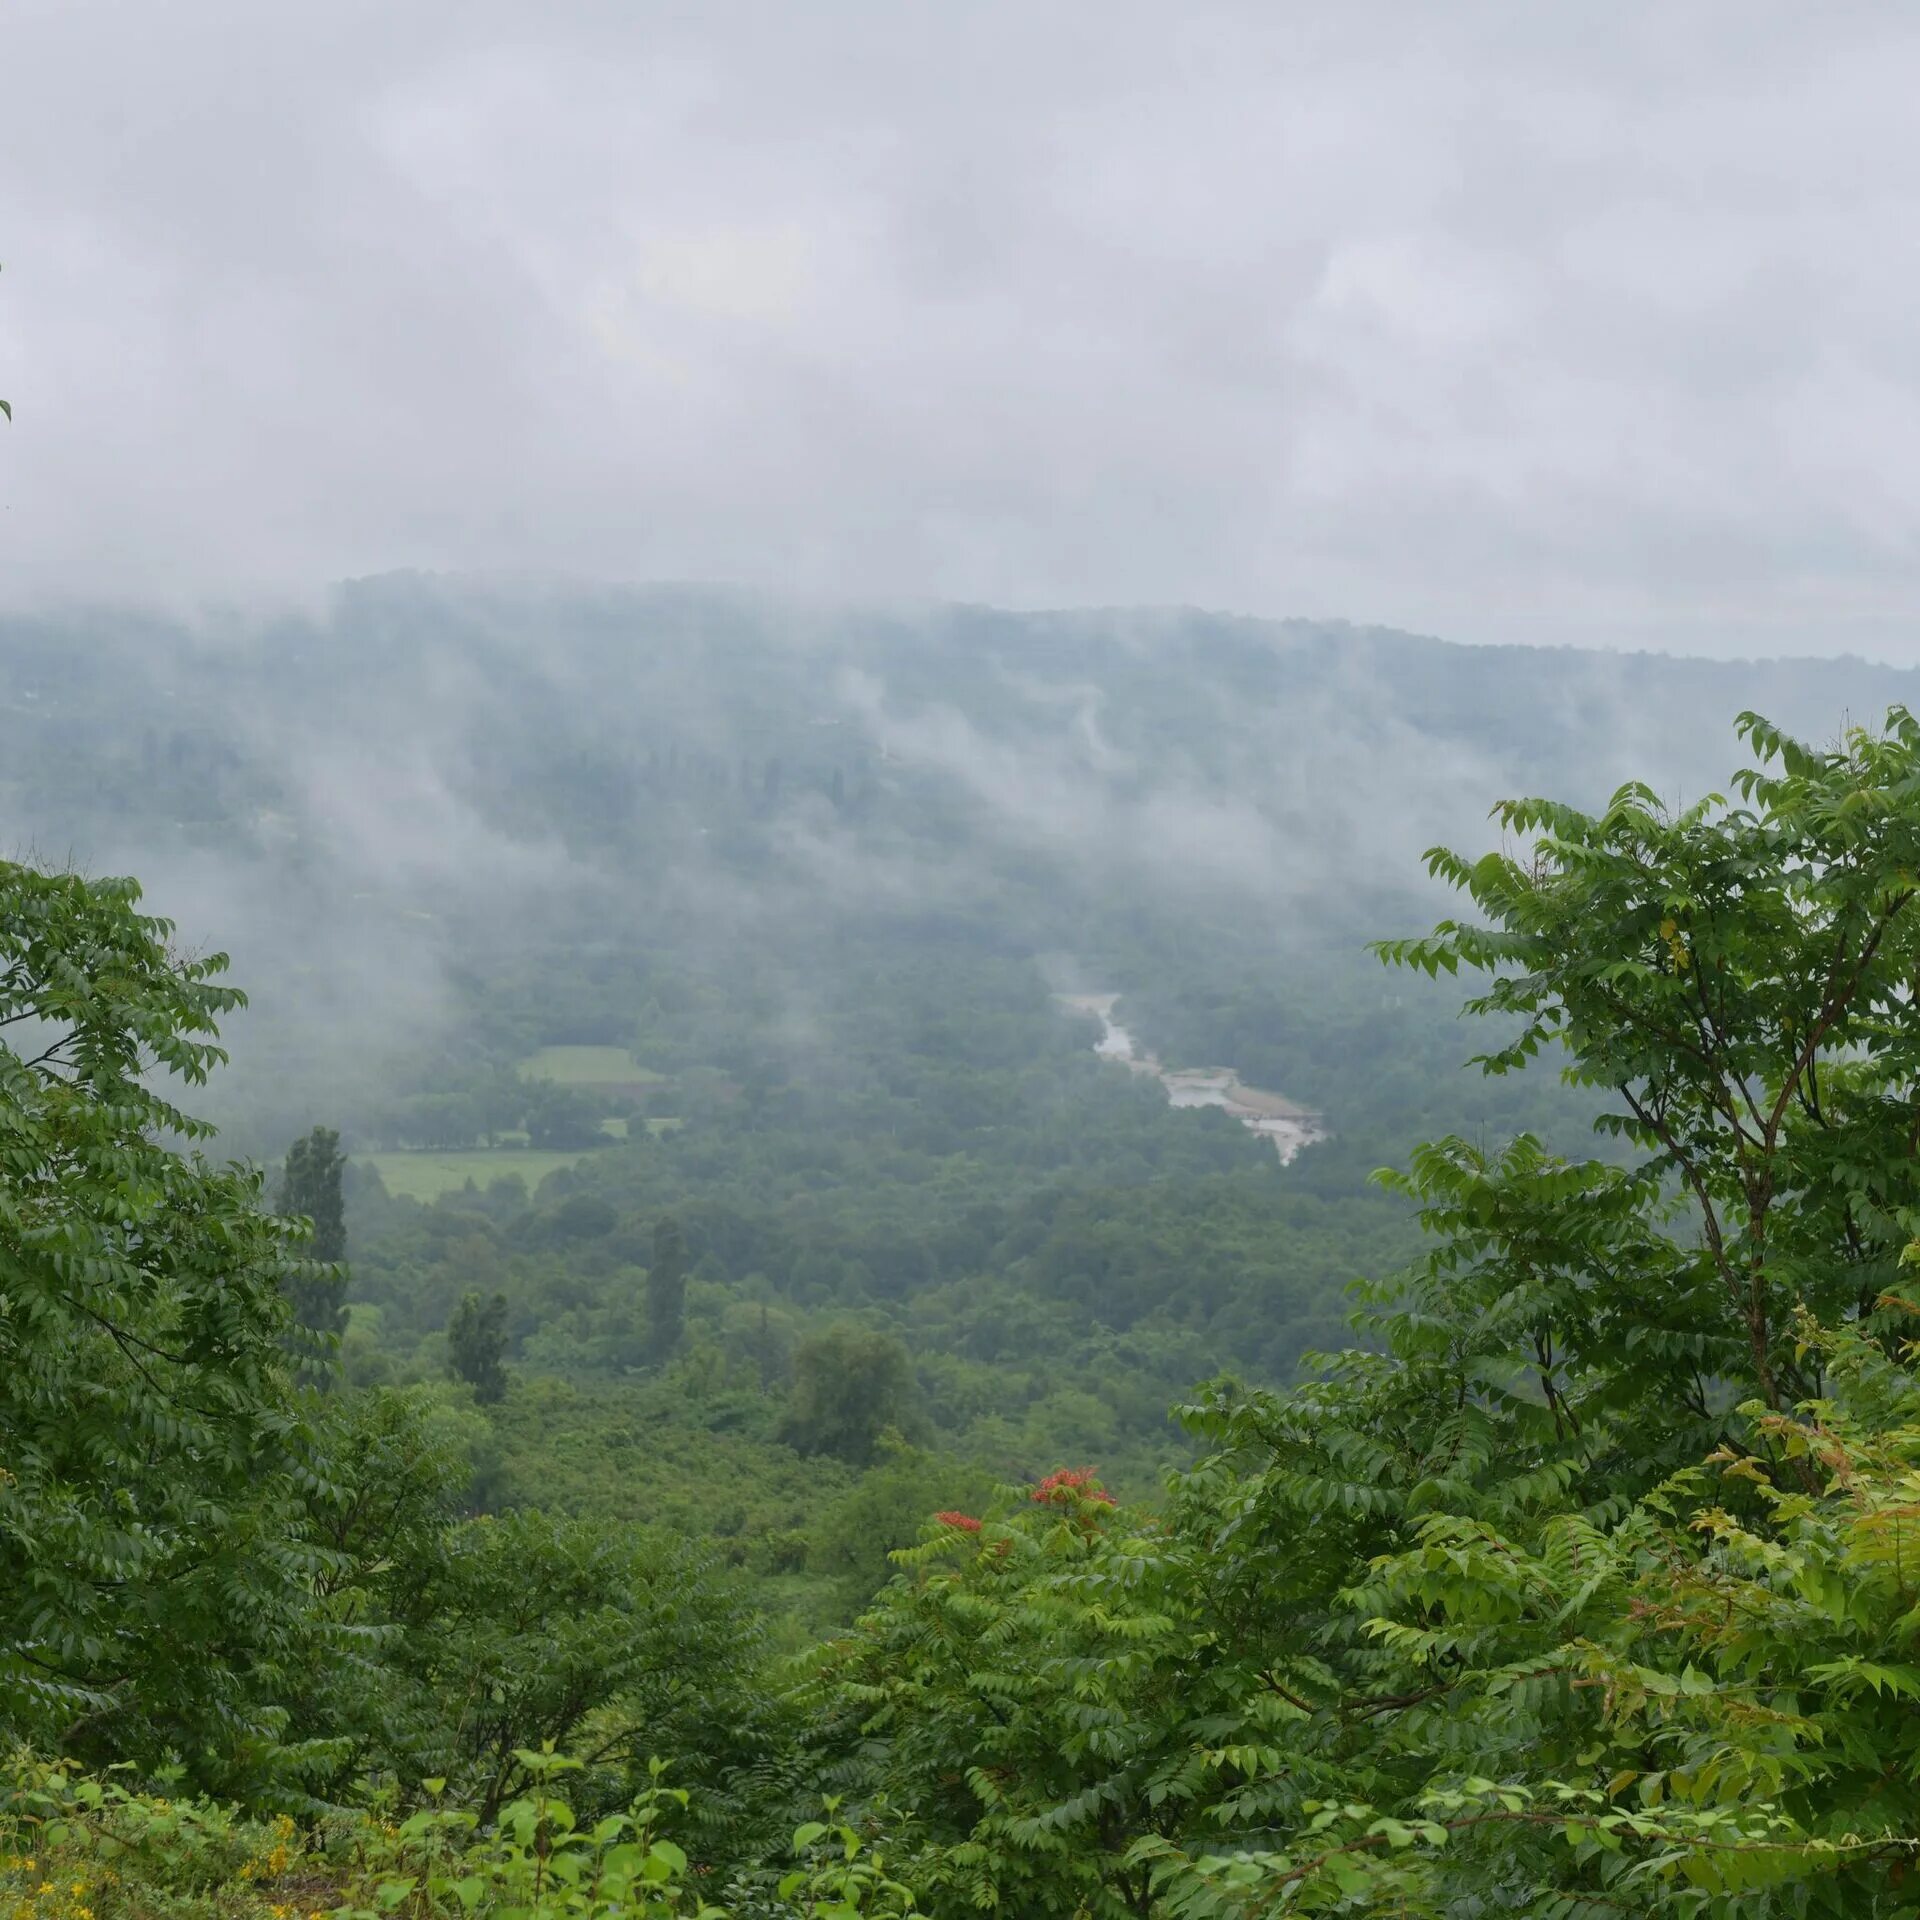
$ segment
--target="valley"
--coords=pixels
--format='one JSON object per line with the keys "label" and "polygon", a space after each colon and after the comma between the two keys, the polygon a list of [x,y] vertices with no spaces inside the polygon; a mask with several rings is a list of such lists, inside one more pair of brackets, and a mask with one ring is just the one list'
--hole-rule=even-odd
{"label": "valley", "polygon": [[[115,1709],[114,1765],[193,1756],[192,1789],[261,1806],[414,1805],[435,1780],[476,1819],[578,1756],[568,1791],[601,1821],[648,1791],[655,1754],[700,1817],[675,1828],[740,1911],[780,1911],[764,1863],[790,1851],[826,1780],[919,1822],[907,1844],[944,1874],[989,1858],[1068,1914],[1113,1871],[1087,1802],[1190,1849],[1233,1827],[1249,1788],[1194,1773],[1195,1714],[1254,1757],[1325,1731],[1347,1799],[1475,1761],[1567,1786],[1589,1730],[1504,1679],[1531,1660],[1678,1657],[1557,1560],[1500,1589],[1536,1517],[1582,1528],[1626,1501],[1661,1566],[1687,1567],[1693,1537],[1632,1503],[1711,1453],[1717,1400],[1695,1369],[1742,1379],[1752,1329],[1729,1331],[1696,1249],[1655,1215],[1674,1189],[1523,997],[1463,1023],[1427,832],[1477,858],[1533,829],[1484,819],[1541,776],[1604,810],[1623,770],[1578,717],[1596,684],[1648,701],[1645,771],[1666,788],[1721,778],[1698,714],[1777,695],[1813,731],[1906,682],[1885,669],[1521,658],[1383,633],[955,609],[913,623],[852,612],[799,647],[776,610],[690,589],[608,597],[387,580],[348,588],[266,676],[246,644],[160,632],[77,671],[76,635],[43,624],[0,630],[11,831],[62,839],[89,873],[128,871],[158,920],[124,888],[9,867],[21,926],[106,952],[155,998],[137,1017],[214,1028],[203,1163],[23,1060],[0,1099],[32,1098],[18,1152],[76,1126],[68,1171],[33,1191],[98,1214],[63,1230],[140,1343],[122,1347],[55,1285],[42,1368],[85,1353],[94,1384],[6,1401],[82,1481],[110,1456],[113,1514],[38,1507],[49,1537],[84,1524],[99,1582],[43,1567],[87,1631],[61,1644],[92,1687],[88,1649],[126,1630],[151,1726]],[[1599,817],[1562,813],[1565,900],[1597,873],[1630,905],[1585,909],[1539,977],[1598,929],[1611,978],[1657,1001],[1713,951],[1607,835],[1669,833],[1632,795]],[[1494,1666],[1447,1667],[1475,1711],[1440,1729],[1380,1701],[1421,1700],[1430,1621],[1469,1605]],[[1842,1125],[1850,1176],[1899,1184],[1877,1093],[1812,1127]],[[1797,761],[1815,791],[1797,827],[1883,815],[1838,805],[1877,761]],[[1191,1812],[1077,1743],[1083,1717],[1194,1788]],[[165,1636],[127,1624],[117,1569],[129,1554],[181,1556],[154,1582]],[[1001,1817],[952,1785],[991,1748],[1023,1812]],[[1898,1251],[1827,1220],[1882,1297]],[[0,1481],[0,1552],[21,1500],[64,1499],[52,1481]],[[1738,964],[1765,978],[1804,898]],[[59,1742],[86,1719],[36,1711],[31,1737]],[[1019,1822],[1058,1822],[1072,1846],[1035,1850]],[[1368,676],[1379,698],[1348,725],[1341,690]],[[181,1200],[165,1242],[125,1222]],[[1586,1605],[1576,1654],[1557,1653],[1560,1612]]]}

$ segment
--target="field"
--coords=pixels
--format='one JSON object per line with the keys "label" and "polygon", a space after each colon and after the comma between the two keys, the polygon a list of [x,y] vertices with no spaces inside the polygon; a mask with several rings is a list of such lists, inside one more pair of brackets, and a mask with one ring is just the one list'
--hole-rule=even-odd
{"label": "field", "polygon": [[[645,1119],[639,1123],[649,1136],[656,1138],[682,1129],[685,1123],[681,1118],[664,1116]],[[624,1141],[634,1137],[633,1126],[626,1117],[610,1117],[600,1121],[600,1130],[612,1139]]]}
{"label": "field", "polygon": [[548,1173],[579,1161],[581,1153],[508,1148],[488,1150],[398,1150],[356,1155],[361,1164],[375,1167],[389,1193],[407,1195],[429,1203],[445,1192],[460,1190],[470,1178],[483,1190],[495,1179],[518,1174],[531,1192]]}
{"label": "field", "polygon": [[559,1045],[542,1048],[518,1066],[522,1078],[586,1088],[634,1087],[658,1082],[665,1077],[634,1062],[628,1049],[611,1046],[583,1045]]}

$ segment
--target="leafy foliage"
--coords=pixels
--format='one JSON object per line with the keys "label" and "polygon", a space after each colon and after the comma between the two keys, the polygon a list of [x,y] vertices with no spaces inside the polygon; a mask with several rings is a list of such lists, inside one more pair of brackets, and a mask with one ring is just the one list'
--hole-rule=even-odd
{"label": "leafy foliage", "polygon": [[517,1756],[529,1788],[482,1831],[473,1815],[438,1798],[399,1824],[365,1816],[336,1819],[304,1835],[288,1817],[260,1821],[222,1804],[133,1791],[113,1780],[14,1757],[0,1777],[0,1911],[14,1920],[284,1920],[297,1913],[337,1920],[450,1920],[478,1915],[544,1920],[918,1920],[911,1892],[892,1875],[872,1827],[839,1817],[836,1803],[791,1835],[791,1866],[770,1892],[716,1905],[701,1882],[711,1876],[670,1834],[683,1823],[690,1795],[665,1784],[659,1762],[628,1809],[584,1822],[562,1787],[577,1762],[543,1748]]}
{"label": "leafy foliage", "polygon": [[787,1435],[801,1452],[822,1452],[860,1465],[873,1460],[888,1430],[903,1430],[914,1422],[910,1359],[898,1339],[840,1324],[801,1343],[794,1353],[794,1382],[786,1426]]}
{"label": "leafy foliage", "polygon": [[1737,776],[1743,807],[1706,800],[1670,818],[1645,787],[1624,787],[1599,817],[1541,800],[1503,804],[1495,818],[1534,844],[1530,861],[1494,854],[1471,864],[1443,850],[1428,856],[1431,869],[1468,892],[1493,925],[1443,924],[1430,939],[1387,943],[1388,957],[1430,971],[1468,966],[1495,974],[1470,1011],[1519,1017],[1514,1037],[1481,1059],[1490,1072],[1506,1073],[1557,1040],[1572,1054],[1571,1078],[1617,1096],[1605,1124],[1654,1156],[1652,1170],[1680,1181],[1695,1211],[1703,1292],[1689,1307],[1712,1342],[1709,1371],[1740,1342],[1738,1365],[1776,1411],[1814,1387],[1795,1353],[1789,1309],[1802,1303],[1822,1319],[1867,1311],[1894,1273],[1910,1191],[1912,1144],[1909,1098],[1920,1042],[1908,1009],[1920,946],[1920,917],[1911,910],[1920,875],[1920,723],[1895,708],[1883,737],[1855,729],[1842,747],[1821,752],[1798,745],[1750,713],[1739,724],[1763,762]]}
{"label": "leafy foliage", "polygon": [[[637,1214],[589,1175],[389,1213],[415,1240],[422,1316],[457,1300],[446,1357],[471,1386],[364,1387],[312,1409],[293,1395],[283,1356],[286,1243],[250,1181],[154,1143],[189,1126],[143,1087],[145,1058],[204,1073],[218,994],[117,891],[26,873],[15,906],[0,1306],[42,1397],[0,1380],[8,1446],[63,1473],[0,1487],[0,1540],[42,1597],[70,1576],[41,1543],[122,1499],[99,1465],[172,1475],[218,1528],[233,1621],[180,1612],[165,1582],[79,1594],[97,1645],[127,1660],[180,1659],[192,1626],[217,1650],[204,1704],[159,1670],[104,1684],[31,1672],[39,1643],[18,1642],[20,1732],[223,1779],[299,1810],[263,1858],[276,1886],[305,1874],[340,1912],[1059,1914],[1065,1920],[1273,1915],[1890,1916],[1915,1912],[1920,1458],[1915,1089],[1920,1083],[1920,726],[1902,712],[1817,751],[1748,716],[1757,761],[1722,799],[1671,814],[1635,785],[1594,814],[1539,800],[1497,810],[1517,851],[1429,860],[1481,913],[1382,952],[1428,974],[1475,969],[1494,1079],[1549,1056],[1599,1117],[1604,1153],[1576,1160],[1526,1130],[1497,1145],[1442,1136],[1381,1182],[1423,1237],[1411,1266],[1355,1289],[1357,1344],[1283,1389],[1214,1382],[1181,1412],[1199,1455],[1153,1503],[1118,1499],[1084,1466],[992,1491],[975,1469],[912,1445],[930,1404],[950,1421],[973,1376],[914,1360],[882,1312],[813,1320],[858,1279],[825,1235],[810,1239],[781,1289],[731,1280],[800,1221],[821,1165],[773,1159],[779,1210],[683,1209],[664,1173]],[[148,1874],[160,1908],[229,1885],[259,1850],[247,1817],[20,1763],[14,1813],[97,1861],[148,1826],[202,1865]],[[682,1542],[604,1517],[658,1518],[661,1456],[766,1580],[831,1576],[854,1598],[909,1512],[933,1510],[856,1621],[774,1683],[742,1593]],[[143,1452],[96,1456],[84,1422],[100,1376],[134,1410],[129,1329],[230,1411],[178,1438],[148,1410]],[[1018,1259],[1130,1285],[1137,1245],[1054,1193],[1017,1227]],[[563,1295],[590,1388],[504,1374],[509,1279]],[[861,1230],[900,1261],[944,1258],[882,1206]],[[571,1513],[470,1511],[519,1476]],[[524,1331],[522,1356],[564,1350],[549,1325]],[[940,1233],[987,1231],[956,1203]],[[792,1824],[829,1787],[831,1821]]]}
{"label": "leafy foliage", "polygon": [[938,1515],[919,1544],[894,1556],[909,1576],[892,1584],[846,1640],[826,1650],[818,1682],[857,1719],[884,1793],[912,1812],[931,1849],[922,1878],[938,1910],[1101,1915],[1145,1912],[1151,1874],[1130,1855],[1139,1839],[1174,1832],[1188,1800],[1189,1734],[1205,1715],[1204,1699],[1183,1682],[1205,1640],[1192,1623],[1194,1594],[1178,1604],[1184,1569],[1156,1530],[1140,1531],[1087,1473],[1058,1477],[1015,1506],[983,1521],[959,1511]]}
{"label": "leafy foliage", "polygon": [[935,1910],[1150,1913],[1887,1913],[1911,1911],[1906,1879],[1920,1828],[1904,1762],[1914,1393],[1897,1279],[1920,1215],[1911,1130],[1920,728],[1896,711],[1887,730],[1816,753],[1748,720],[1763,766],[1740,782],[1745,803],[1666,815],[1643,789],[1625,789],[1600,817],[1532,801],[1499,810],[1531,849],[1474,862],[1431,856],[1490,916],[1385,949],[1391,960],[1492,974],[1476,1009],[1510,1025],[1483,1064],[1506,1073],[1553,1046],[1573,1080],[1611,1096],[1603,1124],[1640,1159],[1566,1162],[1525,1136],[1497,1151],[1443,1139],[1390,1182],[1417,1206],[1430,1250],[1400,1279],[1361,1290],[1359,1324],[1374,1340],[1286,1393],[1211,1390],[1185,1416],[1211,1451],[1172,1483],[1162,1524],[1123,1534],[1104,1509],[937,1528],[838,1658],[839,1700],[885,1785],[924,1820]]}
{"label": "leafy foliage", "polygon": [[224,956],[181,957],[170,948],[171,925],[140,912],[137,885],[0,863],[0,1733],[153,1764],[172,1751],[205,1781],[237,1779],[277,1744],[285,1722],[276,1696],[306,1633],[306,1596],[321,1564],[301,1525],[315,1471],[283,1351],[290,1250],[250,1171],[215,1166],[191,1145],[208,1133],[161,1090],[169,1080],[197,1086],[222,1058],[214,1021],[241,1001],[221,980]]}
{"label": "leafy foliage", "polygon": [[643,1764],[648,1752],[714,1753],[725,1738],[714,1717],[739,1715],[757,1633],[736,1598],[705,1577],[701,1562],[689,1549],[630,1531],[525,1512],[467,1522],[446,1534],[394,1608],[405,1630],[383,1663],[396,1685],[389,1713],[390,1770],[406,1783],[441,1776],[487,1820],[526,1783],[521,1749],[582,1743],[596,1767],[620,1773]]}

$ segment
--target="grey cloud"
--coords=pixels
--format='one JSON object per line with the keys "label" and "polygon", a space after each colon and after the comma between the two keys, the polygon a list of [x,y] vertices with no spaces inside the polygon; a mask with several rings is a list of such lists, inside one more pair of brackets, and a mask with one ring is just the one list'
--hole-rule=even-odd
{"label": "grey cloud", "polygon": [[[1014,842],[1064,854],[1083,867],[1170,892],[1234,896],[1245,913],[1287,915],[1302,898],[1354,873],[1384,873],[1415,884],[1420,854],[1438,839],[1472,846],[1484,839],[1487,799],[1509,785],[1507,773],[1484,754],[1385,711],[1357,669],[1336,667],[1322,688],[1268,712],[1219,705],[1220,758],[1211,763],[1137,762],[1111,745],[1096,723],[1098,699],[1089,689],[1024,681],[1045,724],[1025,732],[989,734],[952,705],[903,705],[869,674],[848,673],[840,695],[890,759],[956,780]],[[1341,805],[1341,795],[1364,796],[1364,805]]]}
{"label": "grey cloud", "polygon": [[500,567],[1041,604],[1190,603],[1379,620],[1467,638],[1920,657],[1920,348],[1912,329],[1920,24],[1892,8],[1309,5],[772,5],[245,4],[179,0],[162,10],[42,0],[11,10],[0,186],[0,386],[19,416],[0,444],[0,596],[223,598],[397,567]]}

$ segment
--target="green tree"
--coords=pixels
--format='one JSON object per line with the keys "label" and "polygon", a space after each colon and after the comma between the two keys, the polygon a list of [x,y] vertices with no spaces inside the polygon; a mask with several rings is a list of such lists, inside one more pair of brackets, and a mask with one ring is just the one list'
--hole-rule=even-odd
{"label": "green tree", "polygon": [[939,1508],[982,1510],[994,1491],[991,1475],[946,1456],[918,1449],[882,1434],[875,1463],[846,1492],[823,1504],[806,1531],[805,1560],[808,1573],[832,1577],[840,1603],[847,1614],[866,1604],[891,1573],[891,1554],[918,1541],[928,1513]]}
{"label": "green tree", "polygon": [[1543,800],[1503,803],[1495,819],[1533,844],[1533,856],[1429,854],[1430,868],[1467,893],[1492,924],[1444,923],[1431,938],[1385,945],[1387,958],[1431,971],[1469,966],[1493,977],[1468,1010],[1511,1021],[1511,1035],[1480,1061],[1494,1075],[1515,1070],[1552,1042],[1565,1046],[1571,1079],[1614,1096],[1602,1125],[1649,1155],[1648,1172],[1679,1185],[1699,1240],[1691,1255],[1704,1376],[1733,1370],[1777,1411],[1818,1387],[1790,1323],[1797,1305],[1827,1320],[1867,1310],[1894,1274],[1905,1235],[1897,1216],[1914,1202],[1911,1089],[1920,1073],[1920,1026],[1909,1013],[1920,953],[1920,811],[1908,786],[1920,765],[1920,723],[1895,708],[1882,736],[1855,729],[1843,746],[1821,753],[1789,740],[1752,713],[1739,726],[1762,760],[1735,777],[1744,806],[1708,800],[1671,817],[1645,787],[1627,786],[1599,817]]}
{"label": "green tree", "polygon": [[662,1364],[678,1350],[684,1335],[685,1303],[689,1263],[684,1234],[676,1218],[663,1215],[654,1226],[650,1264],[646,1273],[644,1300],[646,1353],[651,1363]]}
{"label": "green tree", "polygon": [[257,1173],[211,1163],[195,1146],[212,1132],[168,1098],[168,1081],[198,1086],[223,1059],[215,1022],[244,998],[221,981],[226,957],[177,955],[170,922],[140,913],[138,885],[0,862],[0,1737],[143,1763],[174,1753],[202,1780],[236,1783],[279,1747],[278,1681],[304,1646],[317,1550],[302,1537],[303,1489],[314,1475],[284,1350],[290,1258],[283,1224],[264,1208]]}
{"label": "green tree", "polygon": [[466,1291],[447,1326],[448,1363],[454,1375],[471,1385],[480,1404],[494,1404],[505,1398],[506,1378],[503,1363],[506,1347],[506,1297],[498,1291],[485,1301],[477,1291]]}
{"label": "green tree", "polygon": [[[532,1082],[525,1089],[524,1119],[532,1144],[545,1149],[584,1149],[605,1145],[607,1136],[600,1127],[606,1104],[593,1100],[576,1088],[545,1082]],[[470,1102],[462,1099],[460,1127],[462,1145],[470,1145],[479,1128],[469,1123],[477,1111]]]}
{"label": "green tree", "polygon": [[1819,752],[1743,720],[1759,759],[1724,800],[1671,814],[1634,786],[1597,816],[1534,800],[1496,810],[1521,847],[1477,861],[1430,856],[1485,915],[1383,951],[1429,971],[1483,968],[1492,1074],[1553,1053],[1576,1084],[1600,1093],[1619,1158],[1566,1162],[1525,1136],[1500,1149],[1436,1141],[1392,1182],[1415,1203],[1430,1249],[1405,1275],[1360,1290],[1365,1349],[1334,1357],[1288,1393],[1213,1389],[1187,1415],[1209,1454],[1173,1484],[1161,1527],[1087,1533],[1082,1563],[1053,1564],[991,1526],[924,1549],[962,1561],[891,1586],[846,1656],[863,1662],[841,1697],[885,1782],[926,1825],[926,1869],[960,1912],[1017,1884],[1021,1911],[1149,1914],[1370,1913],[1908,1914],[1920,1826],[1905,1718],[1920,1683],[1909,1657],[1919,1394],[1900,1264],[1920,1225],[1912,1113],[1920,1050],[1911,986],[1920,968],[1920,726],[1902,712]]}
{"label": "green tree", "polygon": [[409,1730],[436,1710],[392,1656],[401,1634],[422,1629],[431,1618],[443,1577],[449,1529],[467,1506],[475,1477],[474,1458],[492,1443],[489,1422],[438,1384],[331,1395],[319,1415],[327,1475],[308,1501],[310,1536],[325,1554],[313,1588],[313,1607],[330,1631],[313,1636],[309,1659],[286,1683],[290,1741],[304,1753],[306,1786],[336,1802],[352,1799],[369,1769],[406,1770]]}
{"label": "green tree", "polygon": [[905,1434],[916,1425],[911,1362],[904,1346],[891,1335],[840,1324],[800,1341],[793,1355],[793,1382],[783,1434],[802,1453],[826,1453],[860,1466],[872,1463],[883,1436],[891,1429]]}
{"label": "green tree", "polygon": [[[1850,1771],[1849,1752],[1886,1781],[1883,1760],[1805,1714],[1817,1674],[1792,1660],[1791,1558],[1850,1467],[1844,1445],[1817,1442],[1837,1328],[1859,1374],[1906,1352],[1885,1308],[1920,1213],[1911,1119],[1920,1041],[1910,990],[1920,956],[1920,726],[1895,709],[1884,729],[1814,751],[1745,716],[1758,763],[1735,778],[1740,804],[1713,799],[1675,815],[1629,786],[1598,816],[1536,800],[1495,810],[1522,848],[1470,862],[1440,850],[1429,858],[1486,916],[1382,949],[1397,962],[1491,976],[1469,1008],[1498,1024],[1482,1066],[1503,1075],[1550,1051],[1573,1081],[1609,1096],[1600,1122],[1638,1161],[1564,1164],[1525,1139],[1495,1155],[1447,1141],[1421,1151],[1404,1180],[1434,1244],[1426,1260],[1366,1303],[1383,1355],[1346,1358],[1298,1395],[1209,1401],[1198,1417],[1220,1449],[1185,1487],[1189,1537],[1238,1540],[1209,1578],[1255,1701],[1261,1674],[1301,1710],[1283,1749],[1229,1773],[1239,1803],[1263,1807],[1267,1832],[1245,1836],[1258,1861],[1199,1868],[1191,1841],[1162,1855],[1165,1889],[1199,1905],[1232,1898],[1535,1910],[1630,1898],[1644,1912],[1884,1912],[1890,1872],[1920,1834],[1920,1804]],[[1741,1572],[1764,1563],[1782,1586],[1774,1636]],[[1833,1630],[1804,1620],[1800,1655],[1838,1651]],[[1840,1591],[1823,1547],[1803,1599]],[[1708,1488],[1696,1463],[1709,1453],[1725,1470]]]}
{"label": "green tree", "polygon": [[404,1635],[388,1658],[395,1680],[391,1763],[403,1778],[444,1777],[487,1818],[527,1781],[527,1750],[578,1741],[590,1725],[589,1755],[607,1774],[610,1799],[621,1782],[644,1776],[649,1755],[674,1751],[683,1777],[698,1777],[700,1757],[724,1750],[729,1724],[745,1715],[744,1689],[758,1632],[736,1596],[710,1579],[700,1561],[680,1544],[649,1539],[635,1530],[519,1512],[465,1523],[444,1537],[431,1578],[414,1597]]}
{"label": "green tree", "polygon": [[857,1734],[879,1791],[911,1813],[923,1838],[922,1889],[934,1912],[1110,1917],[1156,1914],[1153,1867],[1135,1848],[1183,1831],[1210,1780],[1198,1750],[1216,1713],[1218,1731],[1246,1724],[1224,1663],[1207,1661],[1206,1602],[1192,1556],[1113,1503],[1090,1471],[1052,1474],[1004,1512],[946,1511],[923,1523],[920,1543],[892,1555],[902,1572],[849,1634],[822,1651],[819,1671],[829,1695],[857,1703]]}
{"label": "green tree", "polygon": [[346,1240],[342,1180],[345,1164],[336,1130],[316,1126],[288,1150],[276,1202],[280,1214],[305,1221],[310,1224],[309,1259],[293,1277],[289,1290],[296,1324],[318,1335],[336,1338],[344,1333],[348,1317],[344,1297],[349,1280],[345,1267]]}

